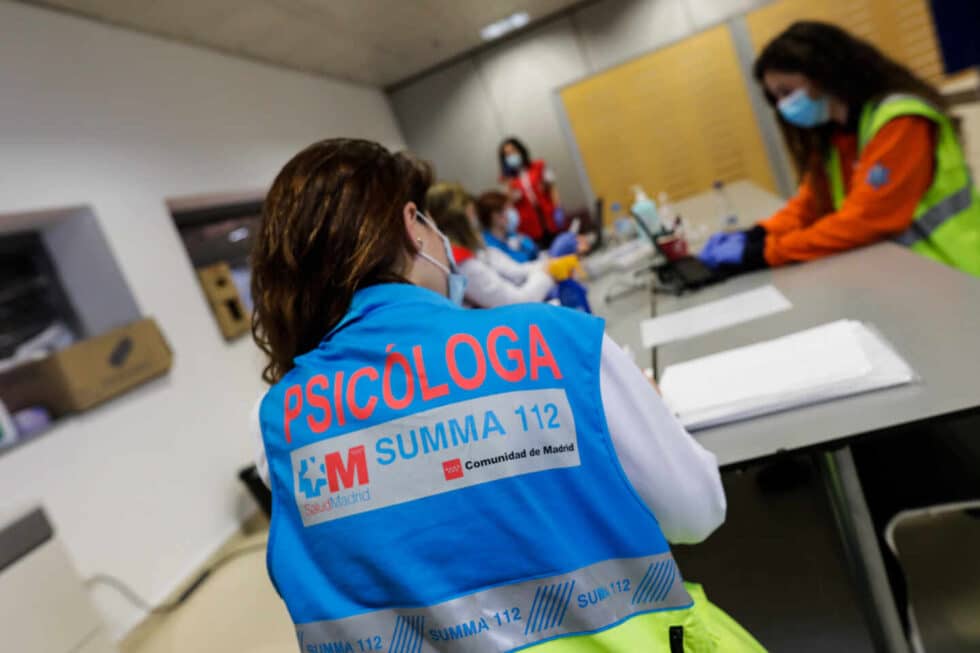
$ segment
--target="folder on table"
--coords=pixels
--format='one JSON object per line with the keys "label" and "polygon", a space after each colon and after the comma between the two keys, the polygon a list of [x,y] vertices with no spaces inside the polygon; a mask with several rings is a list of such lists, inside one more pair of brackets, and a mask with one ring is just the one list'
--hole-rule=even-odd
{"label": "folder on table", "polygon": [[841,320],[776,339],[723,352],[670,366],[665,370],[660,385],[665,401],[687,428],[695,430],[874,390],[909,383],[915,378],[914,372],[874,329],[860,322],[849,320]]}

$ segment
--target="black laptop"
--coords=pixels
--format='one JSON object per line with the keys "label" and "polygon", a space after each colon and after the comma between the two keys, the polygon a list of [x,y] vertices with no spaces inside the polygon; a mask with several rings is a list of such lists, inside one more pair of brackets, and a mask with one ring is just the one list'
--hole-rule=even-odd
{"label": "black laptop", "polygon": [[641,217],[632,212],[630,214],[639,228],[649,240],[657,251],[664,256],[666,263],[655,268],[660,282],[670,290],[676,293],[697,289],[723,279],[726,275],[708,267],[697,258],[692,256],[686,256],[673,261],[669,260],[654,235]]}

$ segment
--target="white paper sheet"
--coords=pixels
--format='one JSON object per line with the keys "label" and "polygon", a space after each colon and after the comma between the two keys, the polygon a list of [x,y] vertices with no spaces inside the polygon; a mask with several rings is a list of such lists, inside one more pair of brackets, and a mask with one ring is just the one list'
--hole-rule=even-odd
{"label": "white paper sheet", "polygon": [[706,303],[696,307],[645,320],[641,324],[642,343],[644,347],[654,347],[670,342],[690,338],[786,310],[792,307],[791,302],[771,284],[757,289],[740,293],[717,301]]}
{"label": "white paper sheet", "polygon": [[914,374],[907,364],[890,348],[876,332],[860,322],[842,320],[777,339],[728,351],[668,367],[661,382],[664,399],[686,427],[694,430],[877,389],[912,382]]}

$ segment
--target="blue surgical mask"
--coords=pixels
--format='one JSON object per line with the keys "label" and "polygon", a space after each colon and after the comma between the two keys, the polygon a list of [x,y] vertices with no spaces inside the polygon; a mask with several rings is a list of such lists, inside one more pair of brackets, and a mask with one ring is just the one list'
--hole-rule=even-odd
{"label": "blue surgical mask", "polygon": [[507,228],[507,234],[516,234],[519,226],[520,218],[518,211],[515,208],[511,207],[506,210]]}
{"label": "blue surgical mask", "polygon": [[778,101],[777,107],[783,118],[789,123],[802,128],[813,128],[829,121],[829,102],[826,96],[816,99],[811,98],[804,88],[800,88]]}
{"label": "blue surgical mask", "polygon": [[455,272],[448,275],[448,296],[451,301],[458,306],[463,306],[467,284],[467,278],[461,273]]}
{"label": "blue surgical mask", "polygon": [[424,215],[421,211],[417,211],[417,215],[442,239],[445,253],[449,266],[447,267],[424,251],[418,251],[420,256],[444,272],[447,276],[447,282],[448,298],[455,304],[459,306],[463,305],[467,280],[465,276],[459,272],[449,239],[439,231],[431,219]]}
{"label": "blue surgical mask", "polygon": [[507,166],[511,169],[515,171],[519,171],[522,167],[523,163],[523,157],[518,153],[510,153],[505,156],[505,162]]}

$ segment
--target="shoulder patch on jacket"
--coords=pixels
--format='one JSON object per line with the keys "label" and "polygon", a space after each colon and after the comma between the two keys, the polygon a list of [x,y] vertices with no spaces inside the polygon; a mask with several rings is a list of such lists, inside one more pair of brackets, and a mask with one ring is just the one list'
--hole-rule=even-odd
{"label": "shoulder patch on jacket", "polygon": [[877,190],[888,183],[890,175],[888,168],[880,163],[876,163],[869,171],[867,177],[867,183]]}

